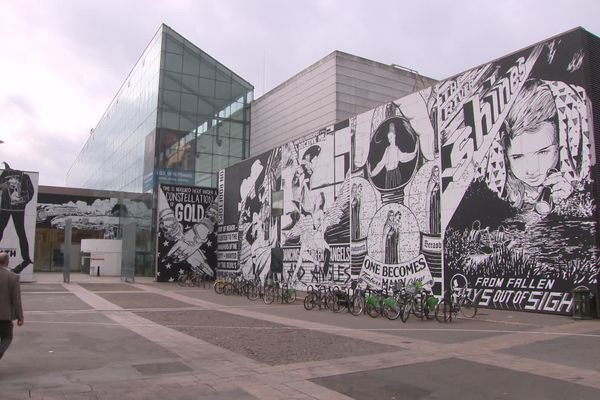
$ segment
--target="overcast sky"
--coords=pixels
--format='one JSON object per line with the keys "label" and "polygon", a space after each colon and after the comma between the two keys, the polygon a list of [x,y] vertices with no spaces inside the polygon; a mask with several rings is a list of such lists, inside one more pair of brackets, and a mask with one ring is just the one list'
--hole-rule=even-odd
{"label": "overcast sky", "polygon": [[28,1],[0,0],[0,141],[0,161],[6,161],[13,168],[40,172],[40,184],[64,186],[67,171],[123,81],[162,22],[168,25],[255,86],[258,97],[334,50],[339,50],[384,63],[403,65],[431,78],[442,79],[578,26],[600,36],[600,0],[435,1],[375,0],[201,0],[139,1],[117,0],[87,1],[64,0]]}

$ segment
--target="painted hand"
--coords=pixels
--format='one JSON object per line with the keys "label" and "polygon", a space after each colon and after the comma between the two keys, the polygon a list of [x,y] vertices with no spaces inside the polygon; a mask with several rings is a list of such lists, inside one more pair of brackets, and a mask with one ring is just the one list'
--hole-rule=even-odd
{"label": "painted hand", "polygon": [[168,257],[172,257],[178,261],[182,261],[186,259],[199,249],[200,246],[206,241],[207,235],[197,235],[195,229],[188,229],[183,235],[180,240],[176,242],[168,253]]}
{"label": "painted hand", "polygon": [[570,196],[573,191],[573,187],[571,185],[564,177],[561,172],[556,172],[550,174],[543,183],[543,186],[548,186],[552,188],[552,200],[556,203],[560,202]]}

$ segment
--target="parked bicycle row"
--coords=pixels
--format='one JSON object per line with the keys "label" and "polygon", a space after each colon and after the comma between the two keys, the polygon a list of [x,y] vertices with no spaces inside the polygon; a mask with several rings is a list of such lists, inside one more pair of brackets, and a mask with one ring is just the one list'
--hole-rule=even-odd
{"label": "parked bicycle row", "polygon": [[[423,282],[418,280],[406,286],[399,284],[390,289],[376,289],[368,287],[361,281],[356,281],[349,287],[326,284],[307,285],[303,305],[306,310],[330,310],[336,313],[347,312],[355,316],[366,314],[374,318],[382,316],[394,321],[399,318],[405,323],[411,315],[422,320],[435,319],[441,322],[451,322],[461,315],[465,318],[473,318],[477,313],[477,305],[469,296],[470,291],[468,287],[456,288],[447,291],[441,299],[433,295],[431,289],[433,282]],[[265,304],[271,304],[275,302],[292,303],[297,299],[297,292],[293,285],[269,278],[264,282],[257,278],[247,279],[238,274],[220,275],[213,283],[209,277],[198,271],[192,271],[181,276],[178,281],[181,286],[206,286],[210,281],[216,293],[227,295],[239,295],[253,301],[261,299]]]}
{"label": "parked bicycle row", "polygon": [[435,319],[441,322],[451,322],[457,318],[459,313],[466,318],[473,318],[477,312],[477,307],[474,301],[468,297],[468,288],[462,288],[446,292],[441,301],[433,295],[430,289],[432,282],[417,281],[406,286],[398,284],[390,290],[365,288],[361,288],[360,282],[354,282],[350,288],[342,288],[335,286],[318,285],[308,286],[304,304],[305,310],[320,309],[329,309],[336,313],[343,312],[348,312],[355,316],[366,314],[374,318],[382,316],[394,321],[399,318],[405,323],[412,314],[419,319]]}

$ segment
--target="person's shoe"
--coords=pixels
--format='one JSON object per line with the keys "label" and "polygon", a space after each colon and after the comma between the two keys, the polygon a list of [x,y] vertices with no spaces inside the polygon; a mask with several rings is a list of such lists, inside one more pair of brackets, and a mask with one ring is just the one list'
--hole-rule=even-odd
{"label": "person's shoe", "polygon": [[25,260],[18,265],[12,270],[15,273],[20,274],[26,267],[32,263],[31,260]]}

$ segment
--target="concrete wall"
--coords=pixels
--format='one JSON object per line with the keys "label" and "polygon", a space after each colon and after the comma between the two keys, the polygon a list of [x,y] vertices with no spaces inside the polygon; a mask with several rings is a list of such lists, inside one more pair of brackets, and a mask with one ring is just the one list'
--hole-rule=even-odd
{"label": "concrete wall", "polygon": [[256,100],[252,105],[250,156],[254,156],[326,126],[334,124],[393,100],[434,84],[435,80],[425,77],[418,77],[414,73],[398,68],[341,52],[335,51]]}

